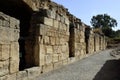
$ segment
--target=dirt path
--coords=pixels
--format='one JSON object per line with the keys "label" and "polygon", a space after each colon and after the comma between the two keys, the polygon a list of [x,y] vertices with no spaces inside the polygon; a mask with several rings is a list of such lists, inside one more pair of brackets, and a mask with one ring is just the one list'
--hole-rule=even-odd
{"label": "dirt path", "polygon": [[110,50],[107,50],[103,51],[98,54],[93,55],[89,57],[76,62],[63,67],[57,70],[53,71],[50,72],[41,76],[37,79],[35,80],[120,80],[120,75],[119,77],[120,71],[120,61],[118,60],[117,60],[110,55],[110,52],[113,50],[108,49]]}

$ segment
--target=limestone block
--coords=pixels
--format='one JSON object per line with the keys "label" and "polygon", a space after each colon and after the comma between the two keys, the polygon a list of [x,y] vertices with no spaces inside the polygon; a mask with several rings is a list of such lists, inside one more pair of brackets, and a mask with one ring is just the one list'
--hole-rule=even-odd
{"label": "limestone block", "polygon": [[16,74],[17,73],[8,75],[6,80],[16,80]]}
{"label": "limestone block", "polygon": [[60,21],[60,15],[58,14],[56,14],[56,20]]}
{"label": "limestone block", "polygon": [[65,20],[65,24],[69,25],[70,23],[69,19],[66,17]]}
{"label": "limestone block", "polygon": [[55,41],[56,39],[55,44],[58,45],[60,44],[60,38],[56,37]]}
{"label": "limestone block", "polygon": [[19,69],[19,46],[18,42],[12,42],[11,44],[11,48],[10,51],[11,49],[10,54],[10,73],[14,73],[18,71]]}
{"label": "limestone block", "polygon": [[18,63],[19,59],[18,61],[16,60],[10,60],[10,73],[17,73],[15,72],[19,71],[19,61]]}
{"label": "limestone block", "polygon": [[53,62],[57,62],[58,60],[58,54],[53,54]]}
{"label": "limestone block", "polygon": [[50,44],[50,39],[47,35],[46,37],[45,35],[43,43],[46,44]]}
{"label": "limestone block", "polygon": [[51,54],[46,54],[45,57],[45,63],[47,64],[52,63],[52,58],[53,58]]}
{"label": "limestone block", "polygon": [[34,53],[35,59],[35,64],[40,66],[45,64],[45,48],[43,44],[36,44],[35,47],[35,55]]}
{"label": "limestone block", "polygon": [[50,43],[51,45],[55,45],[55,37],[50,37]]}
{"label": "limestone block", "polygon": [[52,54],[53,52],[53,47],[51,46],[46,46],[46,53],[48,53]]}
{"label": "limestone block", "polygon": [[39,59],[40,63],[40,66],[45,64],[45,46],[44,45],[40,45],[40,54],[39,52],[40,56],[40,61]]}
{"label": "limestone block", "polygon": [[49,64],[45,64],[47,65],[42,66],[42,71],[41,72],[43,73],[48,72],[52,70],[53,70],[53,64],[51,63]]}
{"label": "limestone block", "polygon": [[34,68],[26,69],[26,70],[28,74],[28,80],[32,80],[36,77],[40,75],[41,71],[41,68],[39,67],[32,67]]}
{"label": "limestone block", "polygon": [[69,47],[64,44],[62,47],[62,52],[67,52],[67,47]]}
{"label": "limestone block", "polygon": [[38,36],[41,35],[46,35],[47,33],[47,31],[49,27],[47,25],[41,24],[39,25],[37,25],[36,32],[36,33]]}
{"label": "limestone block", "polygon": [[17,74],[17,80],[28,80],[28,73],[25,71],[19,71]]}
{"label": "limestone block", "polygon": [[9,29],[10,28],[0,28],[0,41],[3,42],[9,42],[10,40],[9,41],[11,32]]}
{"label": "limestone block", "polygon": [[54,69],[58,69],[59,68],[63,65],[62,62],[63,61],[61,61],[53,63]]}
{"label": "limestone block", "polygon": [[11,29],[10,38],[11,41],[16,41],[17,42],[20,36],[20,33],[19,29]]}
{"label": "limestone block", "polygon": [[58,29],[59,23],[57,20],[53,20],[53,26],[57,29]]}
{"label": "limestone block", "polygon": [[55,19],[56,17],[56,12],[57,11],[53,10],[51,12],[51,18]]}
{"label": "limestone block", "polygon": [[8,74],[9,72],[9,61],[8,60],[6,61],[0,61],[0,77]]}
{"label": "limestone block", "polygon": [[48,17],[43,17],[40,19],[40,23],[41,22],[46,25],[51,26],[53,26],[53,19],[47,18]]}
{"label": "limestone block", "polygon": [[0,60],[5,60],[9,59],[10,51],[10,45],[8,44],[0,44]]}
{"label": "limestone block", "polygon": [[65,18],[62,16],[60,16],[60,21],[63,23],[65,23]]}
{"label": "limestone block", "polygon": [[60,47],[56,45],[57,46],[53,46],[53,49],[54,53],[60,53]]}

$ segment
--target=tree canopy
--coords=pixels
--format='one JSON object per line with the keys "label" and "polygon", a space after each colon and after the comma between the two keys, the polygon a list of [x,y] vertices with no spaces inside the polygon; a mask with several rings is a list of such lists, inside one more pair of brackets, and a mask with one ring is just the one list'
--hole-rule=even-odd
{"label": "tree canopy", "polygon": [[114,30],[113,32],[112,27],[116,27],[117,25],[117,21],[113,18],[106,14],[98,14],[100,15],[93,16],[91,20],[91,24],[93,27],[94,28],[100,28],[106,36],[111,37],[114,35]]}

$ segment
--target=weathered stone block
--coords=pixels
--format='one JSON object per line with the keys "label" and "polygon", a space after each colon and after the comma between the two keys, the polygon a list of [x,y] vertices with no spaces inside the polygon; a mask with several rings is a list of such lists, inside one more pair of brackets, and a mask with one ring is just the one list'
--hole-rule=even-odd
{"label": "weathered stone block", "polygon": [[59,57],[58,58],[58,54],[53,54],[53,62],[57,62]]}
{"label": "weathered stone block", "polygon": [[14,73],[18,71],[19,69],[19,46],[18,42],[15,42],[11,43],[11,47],[10,51],[11,49],[10,54],[10,73]]}
{"label": "weathered stone block", "polygon": [[46,25],[51,26],[53,26],[53,19],[47,18],[48,17],[43,17],[40,19],[40,23],[41,22]]}
{"label": "weathered stone block", "polygon": [[57,29],[58,29],[59,23],[57,20],[53,20],[53,26]]}
{"label": "weathered stone block", "polygon": [[51,18],[55,19],[56,17],[56,12],[57,11],[53,10],[51,12]]}
{"label": "weathered stone block", "polygon": [[47,35],[46,37],[45,35],[43,43],[46,44],[50,44],[50,39]]}
{"label": "weathered stone block", "polygon": [[9,42],[10,40],[9,41],[10,37],[11,32],[9,28],[0,28],[0,42]]}
{"label": "weathered stone block", "polygon": [[12,41],[16,41],[17,42],[20,37],[19,31],[20,33],[19,29],[11,29],[10,32],[11,30],[10,35],[10,40]]}
{"label": "weathered stone block", "polygon": [[55,37],[50,37],[50,43],[51,45],[55,45]]}
{"label": "weathered stone block", "polygon": [[5,60],[9,59],[10,51],[10,45],[8,44],[0,44],[0,60]]}
{"label": "weathered stone block", "polygon": [[45,63],[47,64],[52,63],[52,55],[50,54],[46,54],[45,57]]}
{"label": "weathered stone block", "polygon": [[65,24],[69,25],[70,23],[69,19],[66,17],[65,20]]}
{"label": "weathered stone block", "polygon": [[19,62],[18,61],[20,60],[10,60],[10,73],[15,73],[19,71]]}
{"label": "weathered stone block", "polygon": [[51,46],[46,46],[46,53],[48,53],[52,54],[53,52],[53,47]]}
{"label": "weathered stone block", "polygon": [[9,72],[9,61],[8,60],[6,61],[1,61],[0,64],[0,77],[8,74]]}
{"label": "weathered stone block", "polygon": [[60,21],[60,15],[58,13],[56,16],[56,20]]}
{"label": "weathered stone block", "polygon": [[63,23],[65,23],[65,18],[62,16],[60,16],[60,21]]}

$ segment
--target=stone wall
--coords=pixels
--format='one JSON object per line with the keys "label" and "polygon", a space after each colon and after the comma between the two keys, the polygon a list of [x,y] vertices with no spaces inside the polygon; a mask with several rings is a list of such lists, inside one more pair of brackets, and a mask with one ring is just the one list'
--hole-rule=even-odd
{"label": "stone wall", "polygon": [[76,59],[79,59],[84,57],[86,53],[86,49],[85,36],[85,27],[84,23],[82,23],[80,19],[76,18],[75,17],[71,15],[70,20],[70,36],[69,43],[69,47],[70,53],[69,51],[70,57],[76,57]]}
{"label": "stone wall", "polygon": [[38,57],[35,60],[35,64],[41,66],[42,66],[43,71],[41,72],[46,72],[48,69],[45,68],[50,68],[50,70],[54,69],[61,66],[61,65],[66,64],[65,61],[67,61],[69,57],[69,43],[68,45],[69,39],[69,22],[68,18],[62,15],[58,14],[55,11],[51,10],[43,9],[38,12],[37,12],[33,15],[31,23],[34,24],[30,27],[33,27],[32,30],[34,27],[35,31],[35,46],[34,44],[35,48],[35,57]]}
{"label": "stone wall", "polygon": [[0,77],[2,77],[2,76],[18,72],[19,70],[19,46],[18,42],[19,36],[19,20],[16,19],[12,17],[8,16],[1,12],[0,13]]}
{"label": "stone wall", "polygon": [[[39,4],[35,4],[37,0],[32,0],[35,2],[34,3],[24,0],[25,1],[30,4],[34,4],[39,6],[37,6],[37,10],[35,9],[31,16],[30,25],[28,32],[28,36],[23,39],[24,38],[20,37],[19,38],[20,30],[19,20],[16,19],[5,14],[0,12],[0,80],[32,80],[36,77],[43,73],[56,69],[62,66],[73,62],[83,58],[87,55],[91,54],[98,51],[103,50],[106,48],[106,44],[105,37],[100,31],[96,32],[87,25],[82,22],[81,21],[81,20],[77,18],[68,12],[68,10],[62,6],[48,0],[42,1],[44,0],[39,0]],[[20,52],[22,52],[18,49],[21,48],[25,49],[24,58],[25,58],[24,63],[24,68],[20,72],[19,69],[21,69],[20,62]],[[20,42],[18,43],[21,39],[25,40],[24,42],[24,46],[20,45]]]}

